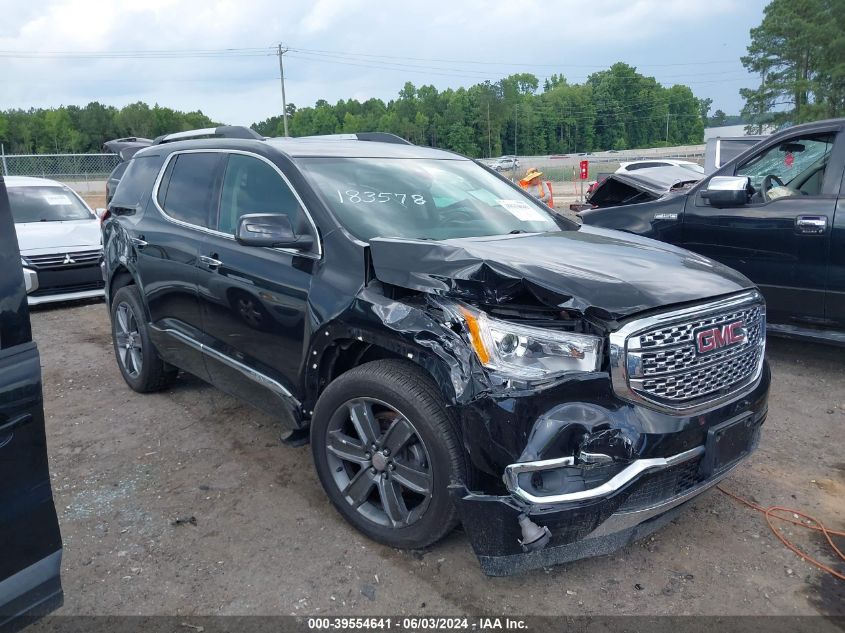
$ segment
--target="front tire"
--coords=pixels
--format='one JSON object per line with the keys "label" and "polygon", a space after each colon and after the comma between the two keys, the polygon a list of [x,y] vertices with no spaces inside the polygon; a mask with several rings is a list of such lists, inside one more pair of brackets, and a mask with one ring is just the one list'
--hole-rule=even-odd
{"label": "front tire", "polygon": [[317,402],[311,424],[311,443],[316,469],[322,485],[334,505],[347,521],[371,539],[393,547],[417,549],[433,544],[451,531],[457,523],[457,515],[448,491],[450,482],[465,480],[465,464],[458,436],[438,389],[429,376],[415,365],[402,360],[379,360],[351,369],[329,384]]}
{"label": "front tire", "polygon": [[150,338],[141,300],[136,285],[129,285],[118,289],[111,301],[111,317],[113,344],[118,366],[127,385],[140,394],[162,390],[175,380],[178,370],[161,360]]}

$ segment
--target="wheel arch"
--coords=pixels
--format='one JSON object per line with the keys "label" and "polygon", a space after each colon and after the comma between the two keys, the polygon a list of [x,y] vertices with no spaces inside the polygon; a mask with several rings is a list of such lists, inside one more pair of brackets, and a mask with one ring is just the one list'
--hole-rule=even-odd
{"label": "wheel arch", "polygon": [[400,359],[413,363],[425,371],[432,379],[447,405],[453,405],[467,398],[472,386],[474,372],[467,354],[462,356],[440,345],[436,337],[428,338],[424,346],[415,337],[363,328],[348,327],[339,323],[335,323],[320,329],[312,338],[312,343],[307,353],[306,366],[304,373],[304,414],[309,417],[317,400],[328,384],[347,371],[370,361],[382,359]]}

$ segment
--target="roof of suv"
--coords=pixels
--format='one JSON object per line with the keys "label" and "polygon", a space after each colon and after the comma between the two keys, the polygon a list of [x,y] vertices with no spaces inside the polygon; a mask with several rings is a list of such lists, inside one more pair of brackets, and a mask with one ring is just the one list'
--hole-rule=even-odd
{"label": "roof of suv", "polygon": [[167,152],[189,149],[193,150],[204,149],[255,150],[262,147],[275,149],[291,157],[341,157],[419,159],[471,160],[449,151],[409,144],[350,139],[328,135],[322,137],[318,136],[294,138],[288,137],[269,138],[265,140],[212,138],[185,140],[156,145],[140,150],[138,156],[159,152],[162,148]]}
{"label": "roof of suv", "polygon": [[459,160],[469,160],[464,157],[448,151],[414,145],[361,140],[338,139],[328,136],[323,138],[319,137],[291,138],[287,137],[271,138],[264,142],[294,157],[310,157],[329,156],[358,157],[375,158],[379,157],[392,158],[421,158]]}

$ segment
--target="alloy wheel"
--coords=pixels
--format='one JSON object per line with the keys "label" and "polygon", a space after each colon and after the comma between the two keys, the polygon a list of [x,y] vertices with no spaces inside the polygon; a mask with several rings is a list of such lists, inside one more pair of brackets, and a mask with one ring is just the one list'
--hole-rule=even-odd
{"label": "alloy wheel", "polygon": [[133,378],[137,377],[142,370],[143,356],[141,338],[138,324],[133,310],[127,303],[123,302],[118,305],[115,313],[116,317],[115,342],[121,364],[126,373]]}
{"label": "alloy wheel", "polygon": [[430,504],[433,487],[433,475],[428,452],[422,439],[409,419],[390,405],[372,398],[358,398],[349,401],[337,409],[329,422],[326,437],[325,448],[333,479],[345,500],[359,513],[376,524],[394,528],[407,527],[420,519]]}

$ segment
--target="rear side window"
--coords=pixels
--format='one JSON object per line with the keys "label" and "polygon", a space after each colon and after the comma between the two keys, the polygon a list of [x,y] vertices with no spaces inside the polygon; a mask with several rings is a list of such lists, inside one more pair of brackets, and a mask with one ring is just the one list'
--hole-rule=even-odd
{"label": "rear side window", "polygon": [[180,154],[172,159],[162,180],[158,194],[158,201],[163,210],[172,218],[197,226],[208,227],[216,192],[217,167],[221,159],[221,153],[200,152]]}
{"label": "rear side window", "polygon": [[115,206],[126,207],[135,207],[140,204],[145,197],[149,195],[162,164],[163,157],[159,155],[146,155],[133,158],[126,167],[122,177],[116,174],[119,167],[113,172],[112,177],[118,177],[120,180],[111,203]]}

